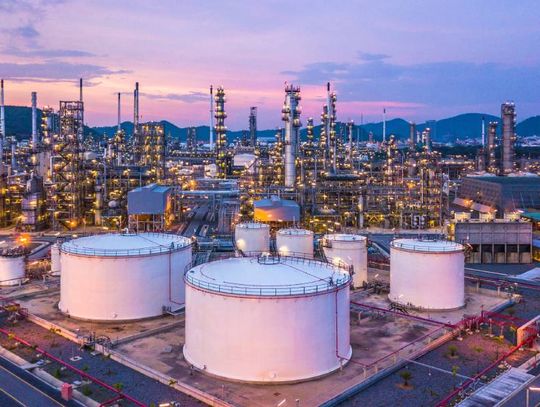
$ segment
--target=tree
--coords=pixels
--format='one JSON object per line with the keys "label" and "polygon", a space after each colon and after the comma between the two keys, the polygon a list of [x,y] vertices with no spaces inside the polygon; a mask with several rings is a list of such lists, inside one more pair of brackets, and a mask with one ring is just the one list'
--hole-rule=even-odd
{"label": "tree", "polygon": [[411,387],[410,383],[409,383],[412,378],[412,374],[411,372],[407,370],[404,370],[400,372],[400,376],[403,380],[403,388],[409,388]]}
{"label": "tree", "polygon": [[448,348],[448,354],[450,358],[456,358],[458,357],[458,353],[457,351],[458,349],[456,345],[449,345]]}

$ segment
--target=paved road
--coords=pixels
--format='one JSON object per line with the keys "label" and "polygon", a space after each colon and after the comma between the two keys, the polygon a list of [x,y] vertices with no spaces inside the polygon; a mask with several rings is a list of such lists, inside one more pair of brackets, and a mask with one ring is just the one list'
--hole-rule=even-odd
{"label": "paved road", "polygon": [[4,407],[19,406],[26,406],[30,407],[37,406],[43,407],[56,406],[81,406],[76,401],[67,402],[62,400],[58,391],[34,376],[6,360],[0,357],[0,406]]}
{"label": "paved road", "polygon": [[204,204],[199,206],[195,209],[195,213],[191,219],[190,223],[188,225],[185,229],[183,233],[184,236],[189,237],[196,235],[198,231],[205,222],[205,217],[209,210],[209,206],[206,204]]}

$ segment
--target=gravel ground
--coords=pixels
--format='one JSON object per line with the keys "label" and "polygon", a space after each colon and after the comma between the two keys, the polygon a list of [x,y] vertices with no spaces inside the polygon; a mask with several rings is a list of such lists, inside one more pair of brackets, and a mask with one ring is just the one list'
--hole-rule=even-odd
{"label": "gravel ground", "polygon": [[[27,321],[20,322],[15,326],[8,326],[0,316],[0,326],[27,340],[77,368],[81,369],[112,386],[116,384],[122,388],[123,392],[146,404],[170,401],[177,401],[183,406],[200,406],[202,403],[184,394],[145,376],[119,363],[100,355],[92,356],[89,351],[80,350],[76,344],[39,326]],[[100,399],[108,397],[110,394],[91,385],[92,396]],[[63,370],[59,378],[71,382],[76,376]],[[46,366],[46,370],[54,374],[58,366],[53,363]],[[69,359],[76,356],[83,358],[77,362]],[[26,349],[21,355],[28,358],[29,354]]]}
{"label": "gravel ground", "polygon": [[[403,382],[399,371],[388,376],[341,404],[343,406],[390,406],[400,407],[433,406],[447,395],[465,379],[450,373],[446,373],[411,363],[405,367],[412,373],[412,389],[406,390],[397,386]],[[451,372],[453,367],[457,367],[457,374],[471,377],[513,346],[507,341],[502,342],[496,339],[487,337],[482,334],[465,335],[464,341],[453,340],[417,359],[418,362]],[[540,308],[540,293],[531,291],[522,292],[525,296],[525,301],[512,307],[515,316],[528,320],[538,315]],[[532,352],[526,351],[517,351],[507,360],[511,366],[518,366],[532,356]],[[458,358],[449,358],[449,345],[456,345]],[[498,369],[491,369],[489,376],[494,375]],[[512,334],[507,330],[506,337],[510,338]],[[498,334],[498,329],[494,329],[494,333]]]}

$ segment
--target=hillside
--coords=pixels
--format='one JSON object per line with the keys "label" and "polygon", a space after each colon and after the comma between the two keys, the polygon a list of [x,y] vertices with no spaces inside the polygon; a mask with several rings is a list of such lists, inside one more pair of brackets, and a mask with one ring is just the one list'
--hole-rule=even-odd
{"label": "hillside", "polygon": [[[482,117],[485,117],[486,124],[491,121],[501,122],[499,117],[480,113],[468,113],[427,123],[417,123],[416,129],[421,132],[429,125],[432,129],[433,141],[450,142],[460,139],[480,138]],[[8,136],[14,135],[19,139],[28,138],[31,133],[31,108],[18,106],[6,106],[6,130]],[[540,116],[534,116],[517,123],[516,130],[518,136],[527,137],[534,135],[540,135]],[[409,135],[409,122],[399,117],[386,121],[387,135],[393,134],[400,139],[406,139]],[[181,141],[185,141],[188,127],[180,127],[168,121],[161,121],[165,128],[165,133]],[[369,132],[373,132],[375,140],[382,140],[382,122],[364,124],[361,128],[360,139],[367,139]],[[85,127],[85,134],[101,138],[104,134],[111,137],[116,131],[116,126]],[[199,140],[209,140],[209,126],[197,126],[197,136]],[[275,129],[258,130],[258,137],[273,138],[276,133]],[[227,136],[229,141],[241,138],[243,131],[228,131]],[[133,127],[132,122],[122,122],[122,127],[128,136],[132,135]],[[302,127],[300,134],[303,140],[306,136],[306,129]],[[314,127],[316,138],[320,133],[320,125]],[[41,110],[38,109],[38,121],[41,121]],[[345,125],[339,123],[338,128]]]}

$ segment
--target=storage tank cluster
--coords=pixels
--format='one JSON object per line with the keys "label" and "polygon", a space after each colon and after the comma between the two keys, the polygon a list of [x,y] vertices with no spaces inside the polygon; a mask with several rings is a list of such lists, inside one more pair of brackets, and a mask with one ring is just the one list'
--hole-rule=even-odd
{"label": "storage tank cluster", "polygon": [[191,364],[205,373],[232,380],[259,383],[297,382],[325,375],[338,369],[351,358],[349,315],[349,297],[350,277],[347,271],[334,265],[310,259],[264,255],[249,257],[232,258],[198,265],[185,274],[186,296],[186,336],[183,351],[185,359]]}
{"label": "storage tank cluster", "polygon": [[336,264],[339,263],[344,263],[352,267],[353,277],[352,283],[355,288],[361,287],[368,281],[367,272],[367,238],[363,236],[354,234],[326,234],[321,241],[321,244],[325,257]]}
{"label": "storage tank cluster", "polygon": [[465,302],[464,285],[464,249],[462,245],[454,242],[440,240],[396,239],[391,242],[390,257],[390,289],[389,300],[410,307],[434,310],[443,310],[456,309],[464,306]]}
{"label": "storage tank cluster", "polygon": [[86,320],[105,321],[120,321],[135,320],[158,316],[169,310],[176,310],[183,307],[185,294],[183,276],[192,259],[191,239],[171,234],[145,233],[135,234],[125,233],[96,235],[76,239],[62,243],[60,247],[61,287],[59,310],[72,317]]}

